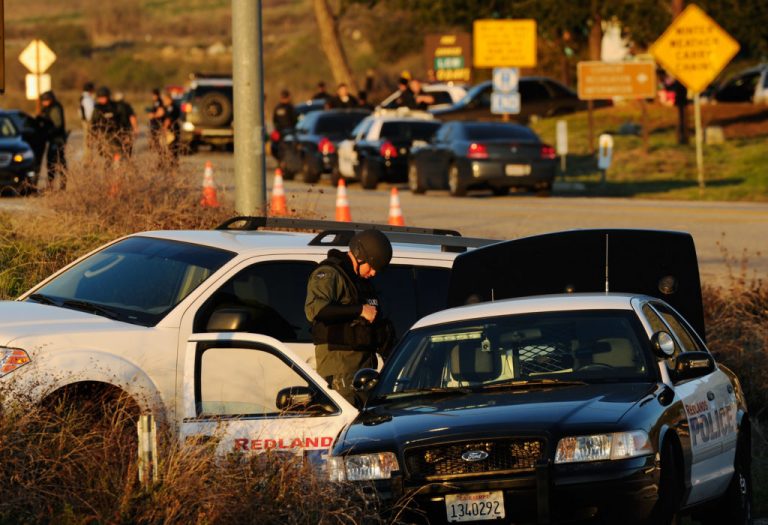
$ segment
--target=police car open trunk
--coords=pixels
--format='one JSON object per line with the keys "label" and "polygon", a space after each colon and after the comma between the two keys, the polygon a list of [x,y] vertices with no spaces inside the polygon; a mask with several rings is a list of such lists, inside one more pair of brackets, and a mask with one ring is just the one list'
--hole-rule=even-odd
{"label": "police car open trunk", "polygon": [[704,340],[705,334],[700,280],[695,246],[691,235],[685,232],[621,229],[593,229],[558,232],[534,236],[493,244],[458,256],[453,265],[449,291],[449,306],[527,296],[585,292],[614,292],[643,294],[663,299],[684,316]]}

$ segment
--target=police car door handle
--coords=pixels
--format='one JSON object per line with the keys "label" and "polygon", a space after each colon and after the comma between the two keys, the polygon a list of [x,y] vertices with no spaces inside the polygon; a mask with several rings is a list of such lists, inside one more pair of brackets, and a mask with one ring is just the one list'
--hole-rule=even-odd
{"label": "police car door handle", "polygon": [[707,393],[707,398],[709,401],[713,401],[715,399],[715,395],[713,392],[709,391]]}

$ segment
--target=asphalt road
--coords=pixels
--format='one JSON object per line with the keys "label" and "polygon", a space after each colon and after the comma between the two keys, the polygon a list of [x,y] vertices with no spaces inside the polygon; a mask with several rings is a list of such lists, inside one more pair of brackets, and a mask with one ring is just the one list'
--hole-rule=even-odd
{"label": "asphalt road", "polygon": [[[466,236],[508,239],[572,228],[643,228],[688,231],[693,235],[697,247],[702,281],[715,284],[728,285],[729,275],[742,276],[741,262],[746,261],[746,277],[768,279],[768,204],[753,203],[644,200],[640,199],[568,197],[567,189],[555,188],[554,197],[541,197],[525,192],[497,198],[484,191],[470,192],[468,197],[456,198],[443,191],[430,192],[425,195],[412,195],[403,184],[398,184],[400,202],[406,225],[456,229]],[[334,219],[336,190],[326,178],[314,186],[286,180],[285,187],[289,207],[304,216]],[[382,185],[376,190],[362,190],[358,184],[349,184],[348,191],[352,219],[358,221],[383,222],[387,221],[391,185]],[[209,160],[214,164],[216,182],[231,196],[234,192],[233,155],[221,152],[201,152],[184,160],[202,173],[204,161]],[[275,164],[269,158],[267,184],[271,188]]]}
{"label": "asphalt road", "polygon": [[[403,183],[398,186],[402,211],[407,225],[456,229],[466,236],[508,239],[566,229],[581,228],[644,228],[688,231],[693,235],[697,248],[703,282],[725,285],[729,283],[729,275],[742,275],[741,262],[745,261],[747,278],[768,278],[768,204],[752,203],[669,201],[633,199],[568,197],[567,188],[555,188],[554,196],[544,197],[523,193],[500,197],[491,196],[490,192],[474,192],[463,198],[455,198],[442,191],[429,192],[425,195],[412,195]],[[326,179],[314,185],[286,181],[285,186],[289,208],[306,217],[334,219],[336,189]],[[376,190],[362,190],[358,184],[349,184],[348,192],[352,218],[356,221],[387,222],[391,185],[382,185]],[[213,162],[215,180],[220,189],[220,198],[233,198],[235,189],[232,153],[204,150],[182,160],[191,173],[200,172],[201,180],[205,161]],[[28,210],[27,199],[3,198],[0,202],[0,210]],[[70,142],[72,162],[77,160],[81,137],[78,129],[72,136]],[[269,157],[267,162],[268,186],[272,185],[275,162]],[[139,152],[145,149],[143,136],[136,147]]]}

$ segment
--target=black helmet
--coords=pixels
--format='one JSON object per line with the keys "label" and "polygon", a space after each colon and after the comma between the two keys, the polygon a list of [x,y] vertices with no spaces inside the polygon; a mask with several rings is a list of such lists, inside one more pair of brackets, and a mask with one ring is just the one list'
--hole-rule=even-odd
{"label": "black helmet", "polygon": [[40,100],[43,101],[53,101],[55,100],[55,96],[51,90],[44,92],[40,95]]}
{"label": "black helmet", "polygon": [[96,92],[96,96],[99,97],[105,97],[109,98],[111,94],[109,88],[105,86],[100,86]]}
{"label": "black helmet", "polygon": [[392,257],[392,247],[390,242],[386,235],[380,231],[371,229],[362,231],[353,236],[349,244],[350,250],[355,258],[363,263],[368,263],[375,270],[379,272],[385,268],[389,263]]}

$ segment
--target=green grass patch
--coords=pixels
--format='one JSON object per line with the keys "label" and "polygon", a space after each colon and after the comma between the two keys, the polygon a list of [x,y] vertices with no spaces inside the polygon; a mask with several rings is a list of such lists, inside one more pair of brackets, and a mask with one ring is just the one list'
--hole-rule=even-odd
{"label": "green grass patch", "polygon": [[[639,134],[621,134],[624,130],[641,123],[640,106],[630,105],[594,111],[593,141],[596,147],[600,133],[611,133],[614,140],[613,161],[607,172],[605,185],[601,183],[601,173],[598,169],[596,155],[590,154],[587,112],[555,118],[543,119],[531,125],[544,141],[555,144],[556,122],[562,118],[568,123],[569,139],[569,153],[566,158],[566,171],[561,180],[584,183],[585,189],[573,195],[595,196],[637,197],[660,199],[736,201],[768,201],[768,158],[765,154],[765,135],[750,129],[751,136],[732,136],[721,145],[704,145],[704,191],[699,189],[695,146],[692,139],[689,145],[677,145],[676,128],[676,109],[654,105],[649,106],[647,122],[649,132],[646,145]],[[726,128],[726,136],[741,132],[740,123],[750,121],[748,116],[741,116],[729,123],[734,129]]]}

